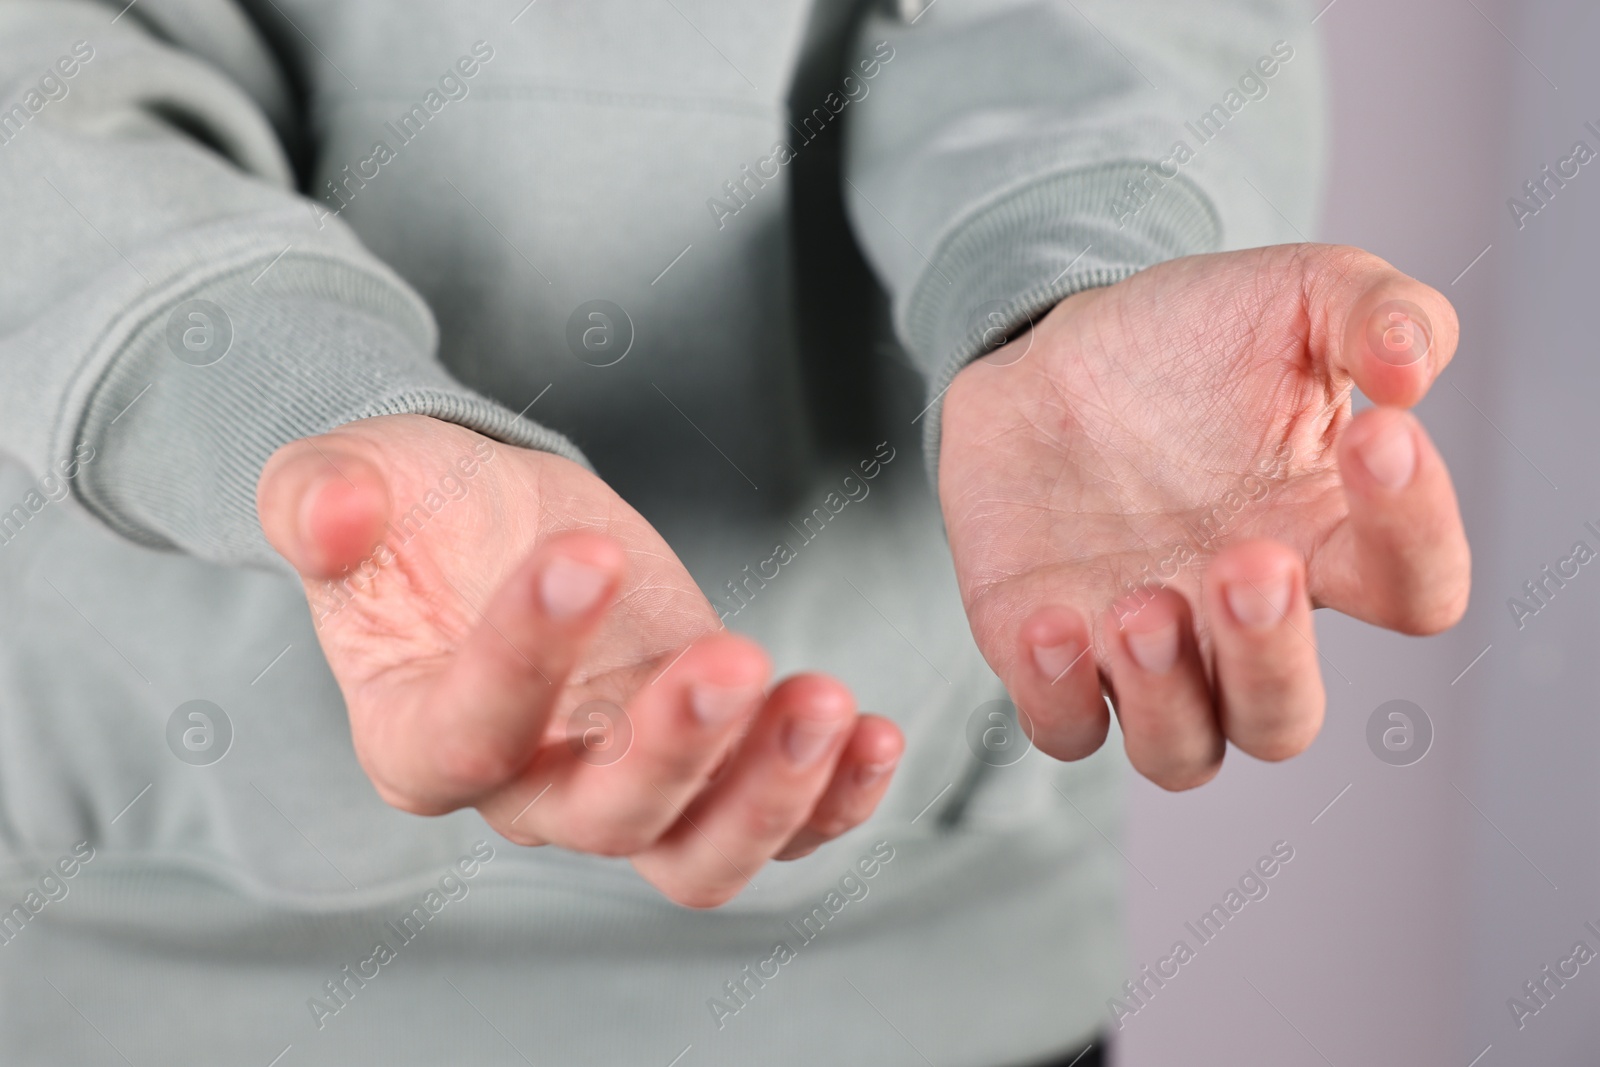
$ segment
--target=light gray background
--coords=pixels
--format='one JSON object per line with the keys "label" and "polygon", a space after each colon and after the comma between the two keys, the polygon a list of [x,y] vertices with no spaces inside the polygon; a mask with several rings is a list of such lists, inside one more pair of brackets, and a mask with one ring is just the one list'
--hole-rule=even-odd
{"label": "light gray background", "polygon": [[[1122,1030],[1123,1067],[1233,1065],[1578,1065],[1600,1061],[1600,960],[1589,965],[1519,1032],[1505,1001],[1581,938],[1600,951],[1584,920],[1600,923],[1600,738],[1595,705],[1600,561],[1588,566],[1519,632],[1506,600],[1584,536],[1584,520],[1600,521],[1600,371],[1595,358],[1600,161],[1591,164],[1519,233],[1505,201],[1581,138],[1600,149],[1584,121],[1600,122],[1600,11],[1589,0],[1338,0],[1317,19],[1328,48],[1333,107],[1331,170],[1321,239],[1364,246],[1447,293],[1462,316],[1463,341],[1454,366],[1419,410],[1454,471],[1475,552],[1473,607],[1451,634],[1423,641],[1387,634],[1323,612],[1316,621],[1331,698],[1326,728],[1309,753],[1284,765],[1264,765],[1233,751],[1217,783],[1176,797],[1133,782],[1128,857],[1159,889],[1129,868],[1132,967],[1156,960],[1203,913],[1274,840],[1288,839],[1297,851],[1263,902],[1252,903]],[[1434,749],[1411,768],[1387,767],[1366,748],[1365,721],[1378,704],[1397,697],[1417,701],[1435,724]]]}

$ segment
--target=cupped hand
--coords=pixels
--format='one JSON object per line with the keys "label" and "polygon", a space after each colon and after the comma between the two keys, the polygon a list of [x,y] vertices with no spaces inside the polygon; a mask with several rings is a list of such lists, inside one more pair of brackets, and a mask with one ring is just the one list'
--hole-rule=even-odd
{"label": "cupped hand", "polygon": [[258,485],[257,507],[266,537],[303,577],[324,653],[346,701],[356,755],[384,801],[409,812],[432,816],[470,805],[512,842],[628,858],[668,898],[689,906],[716,906],[736,895],[766,860],[800,856],[865,819],[881,798],[904,741],[892,722],[857,713],[850,691],[825,675],[801,674],[769,689],[770,663],[760,647],[723,629],[714,610],[657,531],[598,478],[566,458],[495,443],[465,428],[418,415],[366,419],[284,446],[268,461]]}
{"label": "cupped hand", "polygon": [[[1199,786],[1219,770],[1227,740],[1259,759],[1280,760],[1304,750],[1320,728],[1325,702],[1310,612],[1322,605],[1406,634],[1430,634],[1451,626],[1466,610],[1470,556],[1448,471],[1423,429],[1409,411],[1451,359],[1459,336],[1456,316],[1445,297],[1359,249],[1294,245],[1179,259],[1063,301],[1025,332],[958,373],[943,402],[939,489],[962,594],[978,644],[1019,705],[1037,746],[1060,759],[1081,758],[1102,745],[1110,723],[1101,683],[1112,693],[1131,764],[1155,783],[1174,790]],[[1352,417],[1352,388],[1359,388],[1376,406]]]}

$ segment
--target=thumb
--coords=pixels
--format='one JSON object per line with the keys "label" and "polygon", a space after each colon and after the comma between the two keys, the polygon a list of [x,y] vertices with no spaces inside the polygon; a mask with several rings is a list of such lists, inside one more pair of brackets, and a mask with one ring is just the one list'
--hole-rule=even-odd
{"label": "thumb", "polygon": [[1384,260],[1359,249],[1339,246],[1302,245],[1285,249],[1300,265],[1311,352],[1345,374],[1376,404],[1400,407],[1415,406],[1452,359],[1459,339],[1459,323],[1452,304],[1437,290],[1398,271]]}
{"label": "thumb", "polygon": [[258,515],[268,542],[306,579],[332,579],[364,560],[378,544],[390,512],[390,494],[385,475],[374,461],[331,434],[289,442],[269,458],[259,479],[256,493]]}

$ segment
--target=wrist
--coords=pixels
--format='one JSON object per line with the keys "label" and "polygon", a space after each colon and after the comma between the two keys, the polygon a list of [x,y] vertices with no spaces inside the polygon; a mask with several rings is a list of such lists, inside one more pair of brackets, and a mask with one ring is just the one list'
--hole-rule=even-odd
{"label": "wrist", "polygon": [[396,281],[343,263],[290,253],[264,274],[256,264],[212,281],[150,321],[130,338],[88,400],[81,435],[100,455],[77,485],[83,503],[116,532],[141,544],[183,550],[218,562],[278,566],[257,518],[254,494],[267,458],[285,444],[375,416],[414,413],[448,421],[503,441],[580,456],[564,437],[535,424],[454,381],[434,357],[435,332],[425,306]]}

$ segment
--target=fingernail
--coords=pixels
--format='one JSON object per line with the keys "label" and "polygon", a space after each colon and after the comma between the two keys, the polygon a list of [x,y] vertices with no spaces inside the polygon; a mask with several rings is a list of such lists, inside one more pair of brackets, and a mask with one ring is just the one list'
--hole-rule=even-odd
{"label": "fingernail", "polygon": [[297,518],[297,529],[302,545],[316,544],[312,521],[315,510],[323,505],[322,497],[324,492],[338,476],[332,469],[314,475],[306,485],[300,500]]}
{"label": "fingernail", "polygon": [[691,689],[690,696],[691,707],[699,720],[705,727],[720,727],[749,709],[760,696],[760,690],[752,687],[729,687],[706,684],[697,684]]}
{"label": "fingernail", "polygon": [[1239,580],[1228,583],[1224,589],[1230,612],[1241,625],[1258,629],[1271,628],[1286,617],[1293,589],[1288,572],[1280,572],[1270,577],[1255,581]]}
{"label": "fingernail", "polygon": [[856,777],[858,786],[865,788],[873,786],[894,770],[898,763],[897,759],[884,762],[863,765],[857,768]]}
{"label": "fingernail", "polygon": [[1416,465],[1416,448],[1410,427],[1403,423],[1398,423],[1377,434],[1360,447],[1359,452],[1361,460],[1374,479],[1390,490],[1402,489],[1411,479]]}
{"label": "fingernail", "polygon": [[559,555],[547,565],[540,579],[540,593],[546,613],[554,619],[567,619],[585,614],[592,610],[603,593],[609,578],[606,572]]}
{"label": "fingernail", "polygon": [[1164,674],[1172,668],[1176,661],[1178,653],[1178,632],[1176,622],[1170,622],[1158,629],[1148,632],[1129,631],[1125,637],[1132,658],[1145,670],[1155,674]]}
{"label": "fingernail", "polygon": [[1070,641],[1059,645],[1051,646],[1037,645],[1033,647],[1033,656],[1036,666],[1043,676],[1053,683],[1057,680],[1083,655],[1084,647],[1076,642]]}
{"label": "fingernail", "polygon": [[783,746],[792,764],[798,768],[804,768],[811,765],[823,754],[838,735],[845,722],[838,720],[822,720],[791,718],[785,728]]}

